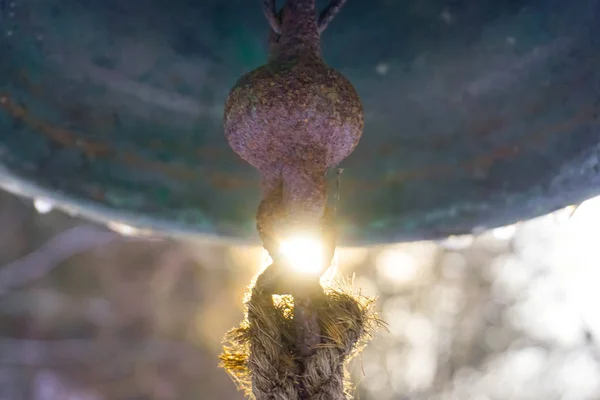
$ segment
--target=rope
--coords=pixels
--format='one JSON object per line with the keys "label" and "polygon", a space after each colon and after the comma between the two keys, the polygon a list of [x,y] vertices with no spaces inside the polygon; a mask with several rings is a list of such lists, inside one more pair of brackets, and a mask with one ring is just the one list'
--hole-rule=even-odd
{"label": "rope", "polygon": [[351,398],[345,365],[351,359],[358,354],[370,339],[372,333],[381,323],[373,310],[373,299],[340,287],[323,289],[316,279],[312,281],[291,279],[286,283],[280,273],[274,275],[271,271],[280,267],[273,263],[259,276],[247,297],[246,305],[246,318],[240,325],[226,334],[224,351],[221,357],[221,366],[225,368],[237,385],[252,400],[345,400]]}

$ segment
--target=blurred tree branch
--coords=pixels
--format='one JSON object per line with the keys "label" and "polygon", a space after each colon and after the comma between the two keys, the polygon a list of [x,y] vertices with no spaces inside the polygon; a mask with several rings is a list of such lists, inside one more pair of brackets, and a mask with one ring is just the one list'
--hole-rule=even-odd
{"label": "blurred tree branch", "polygon": [[3,337],[0,340],[0,363],[33,366],[55,366],[75,363],[80,364],[97,365],[104,361],[120,363],[127,359],[132,366],[142,360],[146,362],[152,362],[173,360],[180,364],[191,363],[198,365],[206,362],[206,354],[200,349],[187,343],[167,340],[150,339],[133,342],[124,340],[112,341],[102,341],[94,338],[84,339],[48,340],[16,339]]}
{"label": "blurred tree branch", "polygon": [[20,259],[14,261],[0,268],[0,295],[40,278],[49,273],[52,269],[76,254],[83,253],[108,244],[116,240],[148,240],[147,238],[125,237],[109,230],[91,225],[82,225],[62,232],[51,239],[40,248]]}

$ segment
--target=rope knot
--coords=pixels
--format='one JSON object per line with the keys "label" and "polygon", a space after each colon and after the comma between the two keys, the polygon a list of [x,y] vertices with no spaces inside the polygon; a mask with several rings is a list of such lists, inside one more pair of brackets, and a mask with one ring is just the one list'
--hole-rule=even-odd
{"label": "rope knot", "polygon": [[348,361],[361,351],[380,322],[373,310],[374,299],[340,288],[322,288],[317,282],[296,291],[293,285],[283,283],[285,276],[274,280],[266,278],[278,268],[277,264],[272,264],[256,280],[247,298],[245,320],[236,328],[227,333],[221,363],[239,387],[249,398],[257,400],[345,400],[351,398],[345,366]]}

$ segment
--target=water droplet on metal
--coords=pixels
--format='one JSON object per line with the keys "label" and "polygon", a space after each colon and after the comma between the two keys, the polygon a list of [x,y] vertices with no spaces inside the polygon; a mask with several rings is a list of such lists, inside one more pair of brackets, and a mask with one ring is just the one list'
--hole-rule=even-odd
{"label": "water droplet on metal", "polygon": [[49,213],[49,212],[53,210],[53,206],[52,203],[44,199],[39,198],[34,200],[34,206],[38,213],[43,214]]}
{"label": "water droplet on metal", "polygon": [[115,232],[120,234],[124,236],[134,236],[139,234],[139,230],[133,227],[119,222],[114,221],[107,223],[107,227]]}

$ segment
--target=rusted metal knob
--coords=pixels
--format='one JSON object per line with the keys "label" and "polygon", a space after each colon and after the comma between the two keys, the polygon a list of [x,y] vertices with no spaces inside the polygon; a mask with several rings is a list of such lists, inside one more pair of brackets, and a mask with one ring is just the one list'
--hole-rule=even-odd
{"label": "rusted metal knob", "polygon": [[[352,152],[361,137],[363,129],[363,110],[359,97],[350,82],[339,73],[325,64],[321,59],[319,26],[314,0],[288,0],[281,13],[281,35],[271,31],[271,54],[269,63],[243,76],[232,89],[226,104],[224,120],[225,135],[232,149],[245,160],[261,172],[263,179],[263,199],[257,215],[258,227],[266,247],[272,238],[283,236],[290,230],[314,229],[332,232],[323,226],[329,226],[332,221],[326,221],[327,192],[325,178],[326,171],[339,163]],[[326,234],[329,241],[332,235]]]}

